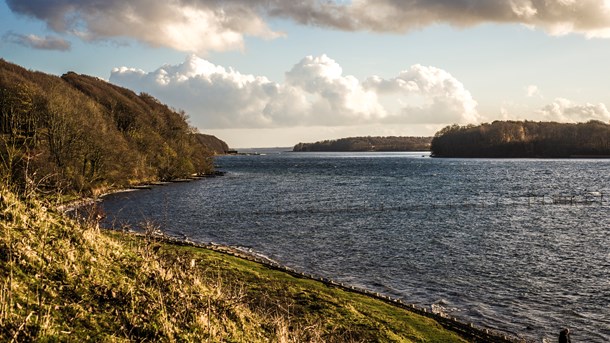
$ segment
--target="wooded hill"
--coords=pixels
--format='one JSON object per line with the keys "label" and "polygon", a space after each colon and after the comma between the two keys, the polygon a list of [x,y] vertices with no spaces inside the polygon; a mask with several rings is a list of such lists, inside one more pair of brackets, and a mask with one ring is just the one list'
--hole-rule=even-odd
{"label": "wooded hill", "polygon": [[28,70],[0,59],[0,180],[20,188],[32,188],[55,190],[85,191],[112,186],[121,186],[144,181],[167,180],[212,172],[211,156],[215,153],[224,153],[227,144],[209,136],[202,136],[189,126],[186,115],[170,108],[146,93],[138,95],[131,91],[108,83],[100,79],[71,72],[59,77]]}
{"label": "wooded hill", "polygon": [[299,143],[292,150],[296,152],[304,152],[308,151],[317,152],[331,151],[345,152],[380,151],[426,151],[430,150],[430,144],[433,137],[398,137],[394,136],[382,137],[372,137],[352,137],[333,140],[328,140],[311,143]]}
{"label": "wooded hill", "polygon": [[199,143],[203,145],[209,149],[212,152],[217,155],[227,154],[230,150],[230,149],[227,143],[223,141],[212,135],[197,133],[195,136]]}
{"label": "wooded hill", "polygon": [[454,125],[446,127],[437,133],[432,141],[431,149],[433,157],[471,157],[494,158],[539,158],[598,157],[610,157],[610,125],[599,121],[591,121],[584,123],[573,124],[550,122],[516,121],[495,121],[490,124],[460,126]]}

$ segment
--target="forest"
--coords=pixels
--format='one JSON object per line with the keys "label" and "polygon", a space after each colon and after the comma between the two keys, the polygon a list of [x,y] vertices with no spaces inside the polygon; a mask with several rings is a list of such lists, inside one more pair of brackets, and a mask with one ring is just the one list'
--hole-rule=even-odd
{"label": "forest", "polygon": [[395,136],[379,137],[352,137],[333,140],[326,140],[313,143],[300,143],[294,146],[293,151],[298,152],[352,152],[375,151],[384,151],[388,152],[395,151],[426,151],[430,150],[430,144],[433,137],[399,137]]}
{"label": "forest", "polygon": [[496,121],[479,125],[470,125],[462,126],[456,125],[448,126],[436,133],[432,141],[431,147],[432,157],[471,157],[494,158],[563,158],[586,157],[610,157],[610,124],[592,120],[588,122],[575,124],[551,122],[517,121]]}
{"label": "forest", "polygon": [[189,125],[185,113],[170,108],[148,94],[137,94],[94,77],[69,72],[60,77],[28,70],[0,59],[0,181],[22,190],[64,191],[86,193],[98,189],[127,186],[136,183],[180,178],[210,173],[213,169],[212,155],[226,152],[228,148],[225,143],[212,136],[199,134],[197,130]]}

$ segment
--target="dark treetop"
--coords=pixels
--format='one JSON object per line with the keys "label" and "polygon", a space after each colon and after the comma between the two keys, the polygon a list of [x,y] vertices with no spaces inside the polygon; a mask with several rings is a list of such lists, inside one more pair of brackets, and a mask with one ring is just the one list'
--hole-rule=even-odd
{"label": "dark treetop", "polygon": [[137,94],[127,89],[116,86],[97,78],[70,72],[60,77],[28,70],[0,59],[0,179],[20,188],[33,186],[45,189],[63,189],[73,191],[85,191],[100,187],[123,186],[136,182],[173,179],[208,173],[214,167],[210,157],[227,149],[226,144],[214,137],[201,135],[188,124],[186,113],[169,108],[148,94]]}
{"label": "dark treetop", "polygon": [[581,157],[610,157],[610,125],[599,121],[590,121],[586,123],[573,124],[550,122],[516,121],[495,121],[490,124],[460,126],[458,125],[447,126],[436,134],[431,143],[432,157],[472,157],[495,158],[558,158]]}
{"label": "dark treetop", "polygon": [[430,148],[430,143],[433,137],[398,137],[394,136],[380,137],[352,137],[333,140],[328,140],[311,143],[299,143],[292,150],[296,152],[302,152],[306,151],[315,152],[331,151],[338,152],[377,151],[428,151]]}

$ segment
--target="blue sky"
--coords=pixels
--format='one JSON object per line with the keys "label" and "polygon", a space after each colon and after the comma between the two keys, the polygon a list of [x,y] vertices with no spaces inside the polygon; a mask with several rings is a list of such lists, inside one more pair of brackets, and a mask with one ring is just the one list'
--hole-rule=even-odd
{"label": "blue sky", "polygon": [[573,122],[592,120],[610,121],[610,91],[606,80],[610,70],[610,16],[606,0],[510,0],[427,1],[365,0],[332,3],[309,0],[300,2],[245,0],[232,1],[231,6],[207,0],[131,1],[110,0],[105,2],[66,0],[7,0],[0,3],[0,58],[33,69],[59,75],[69,71],[96,76],[140,92],[145,91],[188,113],[192,124],[204,132],[213,133],[234,147],[292,146],[296,143],[358,135],[431,135],[445,125],[487,122],[499,119],[522,119]]}

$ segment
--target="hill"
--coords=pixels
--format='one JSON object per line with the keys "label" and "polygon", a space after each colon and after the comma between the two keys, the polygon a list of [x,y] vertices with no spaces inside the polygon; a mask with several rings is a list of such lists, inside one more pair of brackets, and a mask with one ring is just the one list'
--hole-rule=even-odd
{"label": "hill", "polygon": [[372,137],[352,137],[333,140],[328,140],[311,143],[300,143],[293,147],[293,151],[298,152],[312,151],[313,152],[334,152],[332,151],[341,152],[388,151],[429,151],[432,137],[397,137],[393,136],[383,137]]}
{"label": "hill", "polygon": [[125,186],[134,183],[157,180],[169,180],[193,175],[210,173],[214,167],[211,158],[215,153],[223,153],[227,144],[213,137],[199,134],[188,123],[185,113],[173,110],[146,93],[138,95],[127,89],[113,85],[97,78],[70,72],[60,77],[28,70],[0,59],[0,158],[0,178],[23,189],[35,186],[40,189],[87,192],[102,188]]}
{"label": "hill", "polygon": [[495,121],[489,124],[461,126],[455,125],[446,127],[436,134],[431,144],[432,156],[437,157],[474,157],[497,158],[558,158],[581,157],[610,157],[610,125],[599,121],[590,121],[586,123],[569,124],[565,123],[521,121]]}
{"label": "hill", "polygon": [[199,133],[195,135],[200,144],[204,145],[210,151],[217,155],[221,155],[226,154],[230,151],[230,149],[227,143],[223,141],[212,135],[204,134]]}

